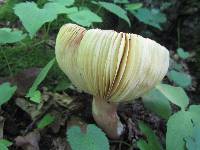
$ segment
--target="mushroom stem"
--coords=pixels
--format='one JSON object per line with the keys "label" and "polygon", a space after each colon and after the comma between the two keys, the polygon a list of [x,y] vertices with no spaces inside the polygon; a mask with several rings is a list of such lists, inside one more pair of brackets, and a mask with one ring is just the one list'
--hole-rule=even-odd
{"label": "mushroom stem", "polygon": [[92,108],[92,112],[94,119],[99,126],[100,127],[105,131],[108,136],[109,137],[113,139],[118,139],[123,132],[124,128],[122,124],[119,119],[118,115],[117,114],[117,104],[113,103],[109,103],[103,99],[101,99],[98,97],[94,97],[93,99]]}

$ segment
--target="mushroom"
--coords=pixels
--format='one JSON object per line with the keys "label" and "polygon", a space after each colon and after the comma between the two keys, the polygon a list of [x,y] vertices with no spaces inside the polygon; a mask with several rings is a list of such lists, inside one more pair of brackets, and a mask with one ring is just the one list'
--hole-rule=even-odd
{"label": "mushroom", "polygon": [[110,138],[115,139],[119,138],[124,129],[123,124],[121,123],[117,114],[117,109],[118,103],[132,101],[151,89],[164,78],[167,72],[169,64],[169,53],[167,49],[154,41],[135,34],[119,32],[111,30],[92,29],[88,30],[75,24],[64,24],[61,28],[57,36],[55,51],[57,61],[60,68],[69,78],[76,87],[81,90],[92,95],[93,95],[92,110],[93,117],[96,122],[106,133]]}

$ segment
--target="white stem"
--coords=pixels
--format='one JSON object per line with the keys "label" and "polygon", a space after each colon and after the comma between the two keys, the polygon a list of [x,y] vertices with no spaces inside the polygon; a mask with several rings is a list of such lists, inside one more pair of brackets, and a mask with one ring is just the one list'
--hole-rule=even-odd
{"label": "white stem", "polygon": [[97,97],[96,96],[93,100],[92,107],[92,111],[94,119],[99,126],[100,127],[103,129],[108,136],[109,137],[113,139],[118,139],[123,132],[124,130],[124,128],[122,124],[119,119],[118,115],[117,114],[117,104],[111,103],[109,103],[104,100]]}

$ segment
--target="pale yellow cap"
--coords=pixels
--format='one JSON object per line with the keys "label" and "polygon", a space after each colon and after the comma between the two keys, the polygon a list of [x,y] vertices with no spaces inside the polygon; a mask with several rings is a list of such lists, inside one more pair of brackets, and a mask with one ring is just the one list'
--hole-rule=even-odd
{"label": "pale yellow cap", "polygon": [[56,41],[56,58],[60,67],[76,87],[88,93],[107,101],[116,102],[129,101],[141,96],[152,88],[163,79],[167,72],[169,64],[169,53],[167,49],[154,41],[135,34],[116,32],[112,30],[107,30],[93,29],[87,30],[75,24],[65,24],[59,31]]}

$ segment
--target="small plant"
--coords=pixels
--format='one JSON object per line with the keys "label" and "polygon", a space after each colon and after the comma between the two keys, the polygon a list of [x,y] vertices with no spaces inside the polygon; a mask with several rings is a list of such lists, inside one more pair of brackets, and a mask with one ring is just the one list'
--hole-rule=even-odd
{"label": "small plant", "polygon": [[33,84],[29,90],[26,96],[26,97],[30,98],[30,100],[34,102],[39,104],[41,100],[41,94],[39,90],[38,89],[39,84],[44,80],[47,75],[49,71],[53,65],[55,61],[55,59],[52,59],[41,71],[37,77]]}
{"label": "small plant", "polygon": [[172,81],[175,85],[180,86],[184,88],[188,88],[191,87],[192,83],[192,79],[190,75],[184,71],[183,67],[182,62],[190,57],[190,54],[182,49],[183,48],[178,48],[177,51],[177,55],[179,59],[178,58],[179,62],[178,60],[179,63],[175,62],[177,61],[172,61],[172,66],[171,64],[170,70],[167,75],[170,81]]}

